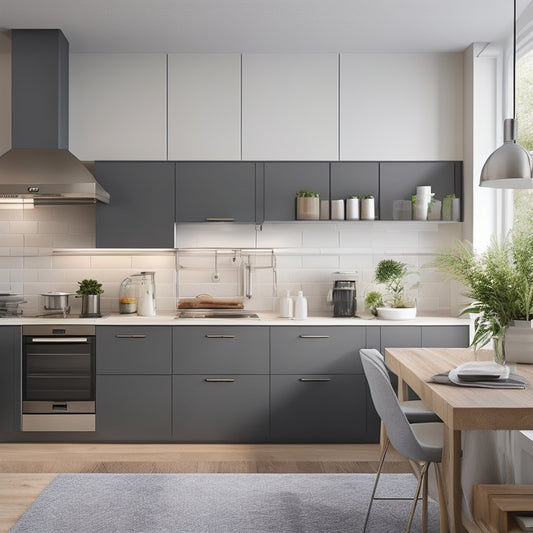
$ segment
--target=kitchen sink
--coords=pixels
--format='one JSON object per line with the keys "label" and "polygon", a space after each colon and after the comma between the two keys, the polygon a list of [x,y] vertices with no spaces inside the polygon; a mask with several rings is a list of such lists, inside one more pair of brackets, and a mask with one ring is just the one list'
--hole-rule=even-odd
{"label": "kitchen sink", "polygon": [[255,313],[239,310],[207,310],[189,309],[187,310],[179,310],[176,319],[181,318],[207,318],[211,319],[215,318],[234,319],[259,319],[259,315]]}

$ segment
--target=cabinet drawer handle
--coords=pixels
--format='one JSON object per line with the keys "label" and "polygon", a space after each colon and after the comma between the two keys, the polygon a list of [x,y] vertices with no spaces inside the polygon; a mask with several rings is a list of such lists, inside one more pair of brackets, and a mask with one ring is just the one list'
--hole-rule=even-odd
{"label": "cabinet drawer handle", "polygon": [[299,335],[299,338],[306,339],[326,339],[331,337],[328,335]]}
{"label": "cabinet drawer handle", "polygon": [[145,338],[148,336],[145,334],[116,334],[115,337],[118,338]]}
{"label": "cabinet drawer handle", "polygon": [[299,381],[304,382],[330,382],[331,380],[331,378],[299,378]]}
{"label": "cabinet drawer handle", "polygon": [[210,222],[234,222],[234,217],[207,217],[206,216],[205,221]]}
{"label": "cabinet drawer handle", "polygon": [[236,338],[236,335],[216,334],[206,334],[205,337],[207,338],[216,339],[214,338],[221,339],[231,339]]}
{"label": "cabinet drawer handle", "polygon": [[211,383],[212,382],[224,382],[224,383],[228,382],[233,382],[236,380],[233,378],[205,378],[204,381],[207,382]]}
{"label": "cabinet drawer handle", "polygon": [[33,337],[30,342],[41,343],[87,343],[88,339],[85,337],[41,337],[43,338],[38,337]]}

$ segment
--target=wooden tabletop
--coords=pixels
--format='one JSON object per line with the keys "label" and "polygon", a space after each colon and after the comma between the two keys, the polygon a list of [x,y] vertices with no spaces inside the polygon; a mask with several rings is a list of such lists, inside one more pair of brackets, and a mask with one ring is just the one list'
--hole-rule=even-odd
{"label": "wooden tabletop", "polygon": [[[426,404],[434,410],[450,429],[459,430],[488,429],[533,429],[533,385],[528,385],[525,389],[491,389],[475,387],[464,387],[432,383],[430,378],[436,374],[448,371],[466,362],[475,360],[474,350],[470,348],[387,348],[386,353],[386,361],[389,368],[414,390]],[[517,364],[511,370],[529,380],[529,384],[533,384],[533,365]],[[487,358],[488,351],[480,355],[483,360]]]}

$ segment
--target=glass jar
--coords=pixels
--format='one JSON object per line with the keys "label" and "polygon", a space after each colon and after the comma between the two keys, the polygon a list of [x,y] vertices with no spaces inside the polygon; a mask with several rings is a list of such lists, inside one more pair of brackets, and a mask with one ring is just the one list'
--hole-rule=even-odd
{"label": "glass jar", "polygon": [[122,281],[119,290],[119,312],[122,314],[131,314],[137,312],[137,300],[136,287],[132,279],[128,277]]}

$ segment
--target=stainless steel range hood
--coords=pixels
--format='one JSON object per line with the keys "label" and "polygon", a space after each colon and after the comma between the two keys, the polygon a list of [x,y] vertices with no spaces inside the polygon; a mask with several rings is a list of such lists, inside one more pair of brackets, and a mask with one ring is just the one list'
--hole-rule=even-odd
{"label": "stainless steel range hood", "polygon": [[12,30],[12,149],[0,156],[0,199],[19,200],[31,198],[37,204],[82,203],[109,202],[110,196],[98,183],[85,165],[68,150],[68,42],[62,32],[55,30]]}

